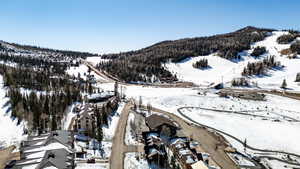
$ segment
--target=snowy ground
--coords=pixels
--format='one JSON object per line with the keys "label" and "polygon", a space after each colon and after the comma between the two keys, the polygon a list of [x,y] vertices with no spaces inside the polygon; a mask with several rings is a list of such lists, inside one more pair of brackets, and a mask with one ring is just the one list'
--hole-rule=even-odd
{"label": "snowy ground", "polygon": [[138,153],[126,153],[124,160],[124,168],[127,169],[150,169],[150,168],[146,160],[144,159],[139,159]]}
{"label": "snowy ground", "polygon": [[[185,88],[161,88],[153,87],[131,86],[126,86],[126,94],[128,98],[134,98],[138,101],[140,96],[142,96],[143,104],[151,103],[152,106],[163,109],[178,115],[177,109],[181,107],[190,106],[207,108],[231,111],[250,111],[248,112],[243,112],[250,115],[243,115],[223,113],[219,113],[208,111],[202,111],[198,109],[189,109],[185,111],[189,116],[201,123],[208,125],[227,132],[243,140],[246,138],[249,145],[264,149],[280,150],[300,154],[299,144],[300,134],[298,131],[300,130],[300,122],[289,122],[290,117],[296,120],[300,120],[300,102],[295,100],[279,96],[267,95],[266,100],[268,101],[254,101],[235,98],[222,98],[217,95],[214,90],[209,90],[206,95],[198,95],[199,89]],[[241,144],[227,138],[234,147],[241,148],[240,150],[243,151]],[[112,89],[114,84],[102,84],[101,87],[105,89]],[[259,115],[265,117],[255,117],[252,115]],[[281,122],[274,122],[279,120]]]}
{"label": "snowy ground", "polygon": [[[285,67],[283,70],[272,70],[268,72],[268,76],[258,77],[254,76],[249,79],[253,82],[257,82],[259,87],[266,88],[275,88],[279,89],[282,83],[283,79],[286,79],[289,88],[295,90],[300,91],[300,84],[295,82],[296,74],[300,72],[298,68],[300,64],[299,56],[295,59],[289,59],[285,56],[281,56],[280,52],[282,49],[286,49],[290,47],[290,44],[284,45],[278,44],[276,40],[280,36],[288,33],[281,31],[275,31],[272,35],[266,38],[262,41],[255,43],[251,45],[251,49],[240,53],[243,58],[239,61],[235,62],[219,57],[214,54],[206,56],[200,56],[186,59],[179,63],[170,63],[166,64],[166,68],[171,72],[177,76],[180,80],[193,82],[196,84],[207,86],[213,83],[225,82],[230,82],[234,78],[241,77],[241,73],[246,65],[250,62],[254,62],[262,59],[270,55],[276,56],[276,60],[281,62]],[[255,59],[250,55],[256,46],[265,46],[268,52],[258,59]],[[194,68],[192,64],[203,58],[207,58],[210,68],[202,70]]]}
{"label": "snowy ground", "polygon": [[68,130],[68,128],[71,122],[72,118],[76,116],[76,113],[73,112],[73,110],[76,104],[75,103],[73,104],[70,106],[69,106],[67,110],[68,110],[66,116],[64,116],[64,118],[62,120],[62,129],[67,130]]}
{"label": "snowy ground", "polygon": [[137,145],[138,143],[136,139],[135,139],[136,137],[134,135],[134,131],[132,129],[130,124],[133,123],[134,123],[135,117],[136,116],[132,113],[130,113],[128,117],[126,128],[125,140],[125,144],[128,145]]}
{"label": "snowy ground", "polygon": [[108,164],[104,164],[103,162],[103,164],[99,163],[93,164],[81,163],[77,163],[75,169],[108,169],[109,167],[109,165]]}
{"label": "snowy ground", "polygon": [[[108,121],[109,125],[108,126],[104,126],[102,127],[103,135],[103,141],[101,142],[100,149],[101,150],[100,152],[98,146],[92,146],[90,140],[90,145],[87,149],[87,146],[85,142],[81,141],[76,141],[75,144],[75,148],[79,151],[83,148],[86,152],[87,150],[87,157],[85,158],[94,157],[100,158],[102,159],[106,159],[110,157],[112,145],[112,139],[114,136],[115,132],[120,116],[125,105],[125,103],[123,102],[121,102],[117,110],[112,116],[108,117]],[[80,136],[78,135],[76,136],[81,138],[81,140],[88,140],[91,138],[83,138],[87,136]],[[66,116],[66,119],[73,117],[72,113],[71,115]],[[96,148],[95,152],[93,147],[96,147],[95,150]]]}
{"label": "snowy ground", "polygon": [[102,58],[98,56],[95,56],[91,57],[87,57],[86,60],[87,61],[91,63],[95,66],[97,64],[101,62],[106,62],[110,60],[108,59],[102,59]]}
{"label": "snowy ground", "polygon": [[[88,67],[86,65],[82,64],[81,63],[78,67],[74,66],[71,66],[66,72],[68,75],[78,77],[79,74],[81,78],[85,80],[87,80],[88,71]],[[95,73],[96,72],[91,71],[91,75],[93,75],[94,76],[96,80],[106,81],[107,80],[103,78]]]}
{"label": "snowy ground", "polygon": [[109,125],[102,128],[104,136],[104,140],[112,140],[113,136],[114,136],[115,132],[120,116],[125,105],[124,101],[123,103],[122,101],[119,105],[118,109],[117,110],[114,114],[114,115],[109,117]]}
{"label": "snowy ground", "polygon": [[23,140],[26,136],[23,135],[23,130],[25,126],[25,123],[23,122],[19,125],[17,125],[17,119],[15,119],[11,118],[11,112],[9,108],[9,105],[5,104],[9,101],[9,98],[5,97],[6,90],[3,86],[3,78],[0,74],[0,149],[4,147],[6,147],[10,145],[16,145],[18,146],[21,140]]}

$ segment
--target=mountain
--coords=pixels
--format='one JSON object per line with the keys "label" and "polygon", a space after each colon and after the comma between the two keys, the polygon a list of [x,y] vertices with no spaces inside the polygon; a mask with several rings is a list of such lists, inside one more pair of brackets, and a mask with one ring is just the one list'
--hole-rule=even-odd
{"label": "mountain", "polygon": [[66,50],[60,50],[45,48],[34,46],[26,45],[22,45],[14,43],[4,42],[6,41],[0,41],[0,54],[5,55],[17,56],[30,58],[43,59],[54,61],[70,61],[77,58],[85,58],[89,56],[94,56],[97,54],[94,54],[86,52],[70,51]]}
{"label": "mountain", "polygon": [[182,61],[187,58],[212,54],[212,53],[216,53],[221,57],[229,60],[236,59],[240,59],[239,52],[250,49],[252,43],[260,41],[270,35],[273,29],[267,29],[248,26],[242,29],[230,33],[217,35],[206,37],[187,38],[171,41],[164,41],[139,50],[116,54],[110,54],[102,55],[102,58],[113,59],[109,62],[103,63],[98,65],[98,69],[103,69],[122,80],[129,82],[135,82],[139,81],[148,82],[159,81],[164,82],[169,81],[175,81],[179,79],[162,65],[171,62],[177,63]]}

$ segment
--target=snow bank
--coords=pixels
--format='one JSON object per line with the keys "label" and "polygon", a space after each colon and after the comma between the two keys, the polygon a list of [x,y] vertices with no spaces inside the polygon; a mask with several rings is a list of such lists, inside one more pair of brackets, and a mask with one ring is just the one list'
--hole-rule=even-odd
{"label": "snow bank", "polygon": [[134,123],[135,117],[136,116],[132,113],[130,113],[128,117],[126,128],[125,140],[125,144],[128,145],[137,145],[138,143],[136,139],[135,139],[136,137],[134,135],[134,131],[132,131],[131,124],[132,123]]}

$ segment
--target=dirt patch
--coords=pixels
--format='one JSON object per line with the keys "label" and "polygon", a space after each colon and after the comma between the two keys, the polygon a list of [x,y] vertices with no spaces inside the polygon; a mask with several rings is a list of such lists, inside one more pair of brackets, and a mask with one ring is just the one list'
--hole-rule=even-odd
{"label": "dirt patch", "polygon": [[11,160],[19,160],[20,158],[20,153],[17,152],[13,153],[11,152],[17,147],[13,146],[11,146],[2,150],[0,150],[0,169],[4,169],[5,165],[6,167],[7,162],[9,162]]}

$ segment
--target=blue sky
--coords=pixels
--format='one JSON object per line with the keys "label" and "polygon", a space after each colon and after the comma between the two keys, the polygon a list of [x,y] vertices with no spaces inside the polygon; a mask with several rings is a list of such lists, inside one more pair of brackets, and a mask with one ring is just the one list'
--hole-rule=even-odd
{"label": "blue sky", "polygon": [[0,4],[0,39],[6,41],[52,48],[85,51],[100,53],[116,52],[132,50],[144,47],[163,40],[171,40],[188,37],[205,36],[233,31],[248,25],[270,28],[281,29],[300,29],[300,0],[239,0],[129,0],[60,0],[2,0]]}

